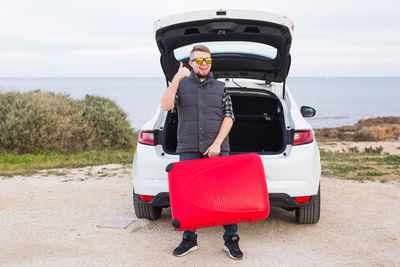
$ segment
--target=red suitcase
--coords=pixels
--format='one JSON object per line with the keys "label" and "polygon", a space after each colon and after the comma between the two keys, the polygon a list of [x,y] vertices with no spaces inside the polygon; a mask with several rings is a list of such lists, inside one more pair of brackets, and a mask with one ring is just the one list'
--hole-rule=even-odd
{"label": "red suitcase", "polygon": [[194,231],[199,228],[245,222],[253,222],[259,220],[263,220],[268,216],[270,207],[265,175],[263,165],[258,154],[253,153],[249,154],[244,154],[194,160],[172,163],[168,165],[166,169],[168,173],[170,199],[172,214],[172,223],[175,228],[180,231],[187,230]]}

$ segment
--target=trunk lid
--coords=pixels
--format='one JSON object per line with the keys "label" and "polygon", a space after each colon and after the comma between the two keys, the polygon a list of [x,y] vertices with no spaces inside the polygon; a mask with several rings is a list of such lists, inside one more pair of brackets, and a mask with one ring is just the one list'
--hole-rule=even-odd
{"label": "trunk lid", "polygon": [[210,10],[180,14],[156,21],[154,25],[157,45],[161,54],[161,65],[167,79],[171,81],[179,66],[179,60],[187,64],[192,46],[200,43],[209,47],[213,56],[212,71],[216,78],[244,78],[264,80],[268,82],[283,82],[286,78],[289,71],[291,58],[289,53],[292,39],[293,23],[287,17],[265,12],[237,10]]}

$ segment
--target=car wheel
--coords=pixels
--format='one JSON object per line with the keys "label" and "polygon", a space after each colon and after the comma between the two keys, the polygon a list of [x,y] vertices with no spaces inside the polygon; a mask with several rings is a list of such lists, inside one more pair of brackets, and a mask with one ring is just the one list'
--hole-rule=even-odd
{"label": "car wheel", "polygon": [[161,207],[155,207],[143,204],[138,195],[133,192],[133,201],[135,213],[138,218],[145,218],[151,220],[155,220],[159,219],[161,215],[162,209]]}
{"label": "car wheel", "polygon": [[309,205],[297,208],[296,209],[296,221],[301,224],[314,224],[318,222],[320,217],[320,188],[317,195],[314,198],[313,202]]}

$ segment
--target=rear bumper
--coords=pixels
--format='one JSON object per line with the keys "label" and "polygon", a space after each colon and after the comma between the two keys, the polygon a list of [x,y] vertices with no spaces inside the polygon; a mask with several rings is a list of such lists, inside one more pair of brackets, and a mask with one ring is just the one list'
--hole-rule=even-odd
{"label": "rear bumper", "polygon": [[[264,166],[266,177],[268,192],[271,194],[283,193],[293,197],[298,196],[306,196],[317,195],[321,170],[318,146],[314,141],[313,143],[290,148],[288,155],[280,154],[281,155],[261,156]],[[168,180],[168,175],[165,169],[168,164],[179,161],[178,155],[173,155],[165,154],[160,146],[150,146],[138,144],[133,163],[133,185],[137,194],[149,195],[154,196],[160,193],[169,191]]]}
{"label": "rear bumper", "polygon": [[296,208],[309,205],[313,202],[316,196],[316,195],[311,196],[311,199],[306,203],[299,203],[292,197],[286,194],[282,193],[271,193],[270,195],[269,193],[270,202],[270,206],[274,206],[284,208]]}
{"label": "rear bumper", "polygon": [[151,201],[147,202],[145,202],[140,199],[137,200],[142,202],[142,204],[152,206],[161,207],[165,208],[170,206],[170,200],[169,193],[167,192],[162,192],[152,197]]}
{"label": "rear bumper", "polygon": [[[313,202],[316,195],[312,196],[310,200],[306,203],[299,203],[292,197],[286,194],[282,193],[271,193],[269,194],[270,206],[274,206],[284,208],[297,208],[302,206],[306,206],[312,203]],[[167,192],[163,192],[154,196],[150,202],[141,202],[145,205],[161,207],[165,208],[170,206],[170,200],[169,193]]]}

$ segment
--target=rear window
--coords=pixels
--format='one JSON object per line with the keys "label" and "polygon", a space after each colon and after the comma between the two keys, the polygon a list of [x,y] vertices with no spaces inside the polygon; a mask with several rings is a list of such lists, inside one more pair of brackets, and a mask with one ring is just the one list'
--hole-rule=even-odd
{"label": "rear window", "polygon": [[174,49],[174,56],[178,61],[189,57],[191,51],[193,46],[201,44],[207,46],[210,50],[212,54],[238,54],[251,57],[252,56],[261,57],[265,60],[274,60],[277,56],[277,49],[273,47],[266,44],[252,42],[240,41],[220,41],[216,42],[209,42],[195,43]]}

